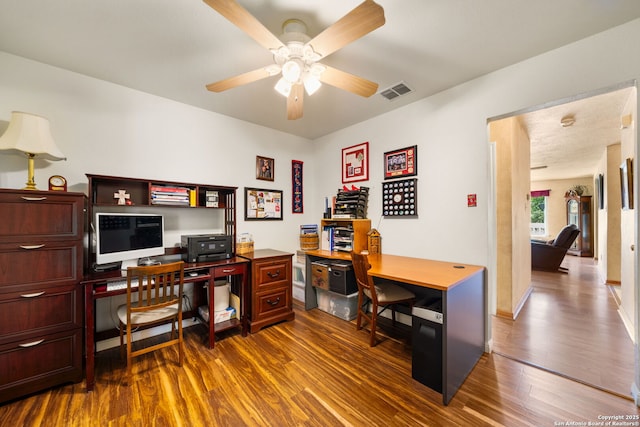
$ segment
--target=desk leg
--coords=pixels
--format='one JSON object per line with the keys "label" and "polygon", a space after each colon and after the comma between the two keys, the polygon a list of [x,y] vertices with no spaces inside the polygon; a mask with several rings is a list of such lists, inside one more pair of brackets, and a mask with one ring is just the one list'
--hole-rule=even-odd
{"label": "desk leg", "polygon": [[86,391],[88,392],[93,390],[95,382],[94,374],[95,352],[94,334],[95,328],[94,310],[93,285],[85,285],[84,299],[85,305],[85,344],[86,342],[85,355],[86,383]]}
{"label": "desk leg", "polygon": [[207,289],[209,296],[208,300],[209,302],[208,308],[209,310],[209,348],[213,349],[215,345],[215,325],[214,321],[215,317],[214,307],[215,309],[214,293],[215,279],[211,279],[209,282],[208,289]]}
{"label": "desk leg", "polygon": [[247,309],[246,298],[250,297],[248,286],[248,273],[245,265],[242,276],[240,302],[241,329],[243,337],[246,337],[248,333],[248,316]]}

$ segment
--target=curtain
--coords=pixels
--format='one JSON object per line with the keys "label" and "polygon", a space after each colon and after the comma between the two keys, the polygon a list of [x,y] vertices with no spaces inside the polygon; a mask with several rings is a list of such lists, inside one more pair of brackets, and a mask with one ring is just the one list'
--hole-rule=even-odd
{"label": "curtain", "polygon": [[538,190],[536,191],[531,191],[531,197],[542,197],[549,196],[550,194],[550,190]]}

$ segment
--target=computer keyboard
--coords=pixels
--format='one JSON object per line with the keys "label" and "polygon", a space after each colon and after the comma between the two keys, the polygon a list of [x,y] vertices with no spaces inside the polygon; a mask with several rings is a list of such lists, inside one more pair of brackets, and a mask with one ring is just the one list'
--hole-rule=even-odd
{"label": "computer keyboard", "polygon": [[[127,288],[127,278],[119,280],[113,281],[111,281],[107,283],[107,291],[113,291],[125,289]],[[138,287],[138,280],[136,279],[132,279],[131,284],[132,282],[132,287]]]}

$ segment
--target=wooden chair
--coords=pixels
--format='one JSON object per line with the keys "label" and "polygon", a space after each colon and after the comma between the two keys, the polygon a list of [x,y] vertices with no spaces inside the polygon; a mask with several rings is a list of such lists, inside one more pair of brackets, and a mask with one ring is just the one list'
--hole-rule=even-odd
{"label": "wooden chair", "polygon": [[[128,267],[127,272],[127,303],[118,307],[117,313],[119,319],[121,356],[124,356],[124,346],[123,337],[126,331],[127,376],[131,385],[132,359],[155,350],[177,344],[179,348],[179,366],[183,365],[184,356],[182,322],[182,307],[184,276],[184,261],[172,263],[150,266]],[[172,323],[171,335],[169,340],[135,350],[132,349],[132,329],[144,326],[165,323],[170,319]],[[175,336],[177,323],[177,337]],[[137,301],[133,297],[137,295]]]}
{"label": "wooden chair", "polygon": [[[358,288],[358,308],[356,324],[357,330],[363,329],[363,318],[370,323],[370,346],[375,346],[376,342],[376,336],[377,316],[390,307],[392,311],[392,321],[395,326],[395,304],[405,304],[412,308],[415,301],[415,294],[412,292],[398,285],[391,283],[383,282],[374,284],[373,278],[367,273],[371,267],[367,255],[351,252],[351,256],[356,280]],[[366,309],[371,302],[371,313]],[[383,308],[379,311],[379,307]]]}

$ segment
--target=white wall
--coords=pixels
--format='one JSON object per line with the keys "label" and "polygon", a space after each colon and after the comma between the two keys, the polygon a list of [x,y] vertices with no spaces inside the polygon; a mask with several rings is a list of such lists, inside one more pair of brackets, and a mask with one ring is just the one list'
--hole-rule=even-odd
{"label": "white wall", "polygon": [[[295,136],[241,121],[176,102],[0,52],[0,133],[5,132],[12,110],[36,113],[49,118],[52,132],[57,144],[68,160],[59,162],[37,161],[35,175],[38,188],[46,190],[48,176],[59,173],[67,177],[70,191],[88,192],[85,173],[234,186],[238,187],[238,233],[248,232],[253,235],[256,247],[295,251],[299,246],[297,225],[315,220],[319,216],[305,205],[305,214],[291,214],[291,159],[303,160],[306,183],[305,203],[312,199],[310,181],[313,176],[314,166],[311,141]],[[243,211],[244,203],[242,190],[244,186],[284,190],[284,221],[244,221]],[[0,188],[22,188],[26,180],[26,159],[16,155],[0,155]],[[275,178],[274,182],[255,180],[256,155],[275,158]],[[179,242],[179,235],[174,235],[174,242],[167,242],[169,247]],[[191,213],[180,210],[181,217]]]}
{"label": "white wall", "polygon": [[[488,217],[487,208],[489,173],[489,161],[487,143],[487,119],[613,85],[640,76],[640,46],[632,41],[640,36],[640,19],[631,23],[479,78],[391,112],[320,138],[314,143],[324,149],[318,153],[318,162],[327,165],[317,174],[315,194],[332,195],[340,185],[340,149],[364,141],[370,142],[370,181],[361,184],[370,186],[369,215],[375,222],[380,214],[381,183],[383,179],[382,158],[384,152],[414,144],[418,144],[419,219],[383,219],[381,228],[383,252],[484,265],[488,265]],[[477,193],[478,207],[468,209],[466,202],[469,193]]]}

